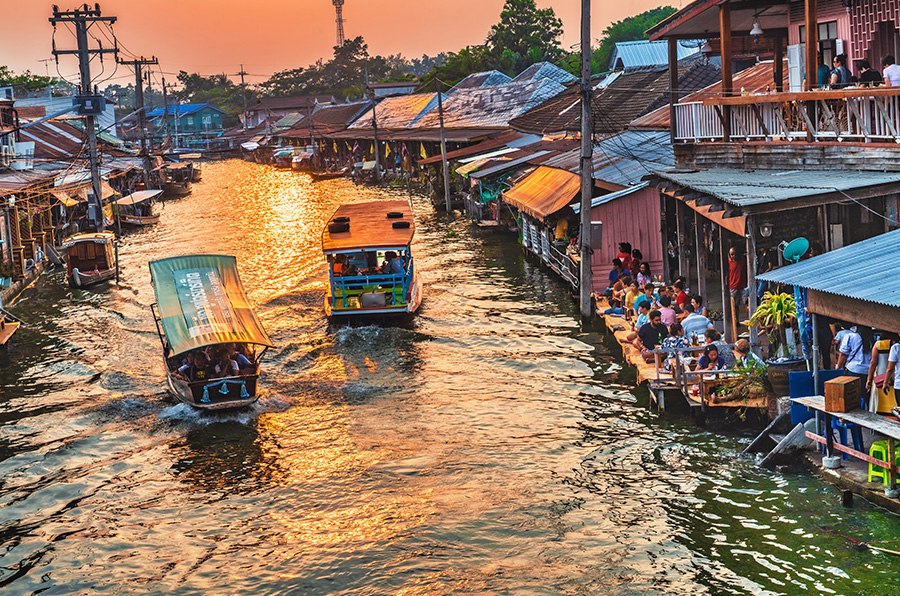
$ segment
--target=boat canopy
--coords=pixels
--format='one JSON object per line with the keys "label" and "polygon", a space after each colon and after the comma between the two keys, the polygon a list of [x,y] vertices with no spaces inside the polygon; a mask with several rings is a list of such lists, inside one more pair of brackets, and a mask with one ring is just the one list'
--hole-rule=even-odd
{"label": "boat canopy", "polygon": [[[403,248],[410,244],[415,232],[415,226],[410,202],[403,200],[390,200],[342,205],[336,210],[330,221],[337,217],[349,217],[349,230],[342,232],[330,232],[327,225],[323,233],[323,251],[327,254],[343,253],[362,250],[390,249]],[[388,217],[389,212],[395,217]]]}
{"label": "boat canopy", "polygon": [[63,240],[62,247],[65,248],[70,248],[80,243],[92,242],[99,244],[112,244],[115,240],[115,234],[107,231],[101,232],[80,232],[68,237]]}
{"label": "boat canopy", "polygon": [[235,257],[224,255],[190,255],[151,261],[149,265],[162,329],[165,334],[170,357],[210,345],[232,342],[272,346],[271,340],[250,305],[239,278]]}
{"label": "boat canopy", "polygon": [[115,203],[119,205],[135,205],[155,198],[162,194],[162,190],[157,189],[153,190],[144,190],[135,192],[119,199]]}

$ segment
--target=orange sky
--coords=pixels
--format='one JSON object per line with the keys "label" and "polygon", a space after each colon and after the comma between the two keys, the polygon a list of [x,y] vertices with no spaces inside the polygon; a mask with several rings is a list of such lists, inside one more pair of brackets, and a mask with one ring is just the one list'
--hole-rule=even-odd
{"label": "orange sky", "polygon": [[[309,64],[319,57],[330,55],[335,39],[334,11],[330,0],[101,0],[102,13],[119,17],[114,29],[121,43],[132,53],[158,56],[162,71],[173,73],[181,69],[207,74],[215,72],[237,73],[241,62],[252,76],[250,82],[262,80],[275,71]],[[371,54],[401,53],[409,58],[451,50],[483,41],[491,24],[497,21],[503,0],[345,0],[346,36],[364,35]],[[52,2],[31,0],[16,2],[14,11],[6,11],[0,41],[0,62],[18,71],[26,69],[44,75],[46,66],[38,60],[50,57],[52,28],[48,22]],[[666,0],[593,0],[593,38],[612,21],[664,4]],[[540,6],[552,6],[563,20],[565,29],[563,42],[566,47],[577,43],[580,14],[579,0],[537,0]],[[72,56],[61,58],[59,72],[73,80],[78,67]],[[59,49],[74,47],[73,34],[61,27],[55,38]],[[130,81],[123,67],[110,82],[126,83]],[[80,4],[75,1],[55,0],[63,10]],[[681,7],[685,0],[669,0],[668,4]]]}

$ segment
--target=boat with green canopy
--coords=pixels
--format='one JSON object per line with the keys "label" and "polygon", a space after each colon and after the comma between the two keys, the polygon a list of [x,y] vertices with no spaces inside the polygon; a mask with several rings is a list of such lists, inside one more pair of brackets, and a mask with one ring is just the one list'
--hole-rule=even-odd
{"label": "boat with green canopy", "polygon": [[162,346],[169,391],[181,401],[199,409],[216,410],[249,406],[259,398],[257,386],[261,358],[272,343],[260,321],[250,305],[240,280],[235,257],[224,255],[189,255],[152,261],[149,265],[156,301],[152,308]]}

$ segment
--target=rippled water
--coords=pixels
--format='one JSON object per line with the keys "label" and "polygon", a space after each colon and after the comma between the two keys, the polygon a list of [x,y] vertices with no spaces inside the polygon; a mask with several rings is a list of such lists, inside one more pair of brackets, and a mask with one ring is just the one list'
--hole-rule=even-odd
{"label": "rippled water", "polygon": [[[319,251],[321,227],[339,203],[387,196],[390,192],[359,188],[341,180],[314,184],[305,176],[238,161],[208,164],[191,197],[165,204],[158,227],[126,236],[121,252],[123,282],[102,292],[71,291],[60,273],[48,275],[12,309],[28,322],[9,361],[0,367],[0,586],[9,593],[136,592],[285,593],[439,593],[453,591],[572,593],[889,593],[900,584],[896,558],[855,550],[838,533],[897,548],[899,518],[858,501],[855,510],[841,509],[837,491],[806,473],[764,473],[736,455],[748,439],[674,417],[657,418],[594,331],[582,331],[568,292],[557,281],[524,261],[511,238],[474,232],[462,221],[440,220],[424,199],[413,199],[419,225],[415,252],[426,286],[424,309],[410,327],[329,328],[322,312],[325,267]],[[159,347],[150,311],[149,259],[193,252],[235,253],[245,285],[276,345],[265,367],[266,396],[249,412],[209,416],[166,401]]]}

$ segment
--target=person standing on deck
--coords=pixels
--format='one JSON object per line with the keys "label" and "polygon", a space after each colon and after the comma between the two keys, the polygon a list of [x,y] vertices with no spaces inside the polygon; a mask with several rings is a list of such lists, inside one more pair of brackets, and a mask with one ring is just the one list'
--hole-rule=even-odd
{"label": "person standing on deck", "polygon": [[837,365],[838,370],[843,367],[848,375],[859,377],[861,385],[865,385],[868,374],[870,361],[870,355],[864,344],[864,340],[857,330],[853,325],[841,340]]}
{"label": "person standing on deck", "polygon": [[894,343],[890,349],[888,359],[888,365],[885,373],[885,377],[881,385],[883,390],[886,391],[893,385],[895,397],[900,391],[900,363],[900,343]]}

